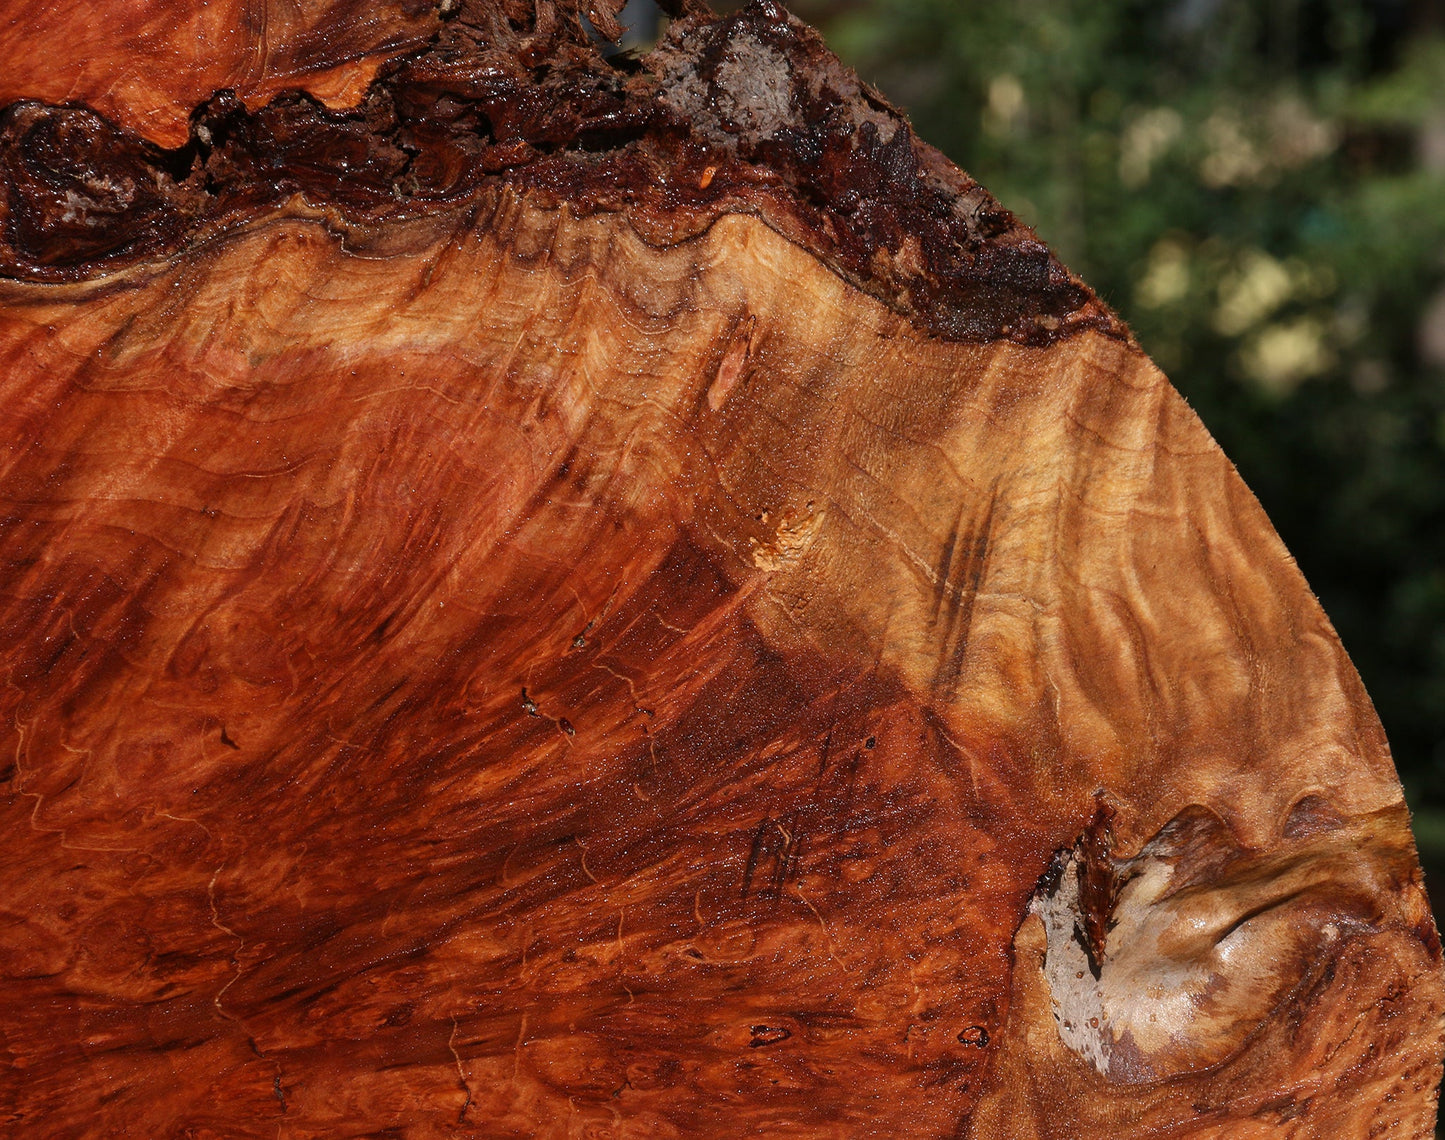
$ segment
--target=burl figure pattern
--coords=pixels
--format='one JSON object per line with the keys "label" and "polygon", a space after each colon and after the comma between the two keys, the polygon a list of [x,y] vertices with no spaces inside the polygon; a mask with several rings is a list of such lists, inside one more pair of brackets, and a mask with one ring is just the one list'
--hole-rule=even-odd
{"label": "burl figure pattern", "polygon": [[1430,1136],[1440,1073],[1442,965],[1399,786],[1376,716],[1323,613],[1230,463],[1119,321],[1022,226],[770,0],[723,19],[679,1],[662,45],[643,59],[603,58],[583,23],[615,35],[618,0],[444,0],[442,5],[254,0],[53,6],[0,2],[0,642],[0,1132],[19,1138],[965,1137],[974,1140]]}

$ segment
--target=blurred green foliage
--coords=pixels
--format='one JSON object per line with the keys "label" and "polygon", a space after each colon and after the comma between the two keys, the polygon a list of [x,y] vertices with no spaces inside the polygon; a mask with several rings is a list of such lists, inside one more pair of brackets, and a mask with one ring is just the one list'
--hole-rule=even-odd
{"label": "blurred green foliage", "polygon": [[1129,321],[1138,338],[1194,406],[1261,500],[1336,625],[1382,715],[1427,848],[1433,835],[1445,857],[1445,38],[1429,32],[1429,11],[1355,0],[816,0],[798,10],[821,26],[834,48],[911,115],[921,135],[945,151],[1019,214]]}

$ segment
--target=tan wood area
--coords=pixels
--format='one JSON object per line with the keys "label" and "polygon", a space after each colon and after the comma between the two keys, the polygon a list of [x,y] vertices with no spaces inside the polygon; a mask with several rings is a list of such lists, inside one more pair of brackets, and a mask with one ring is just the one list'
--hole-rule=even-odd
{"label": "tan wood area", "polygon": [[[1430,1136],[1442,1049],[1440,951],[1385,736],[1336,635],[1253,497],[1182,399],[1122,329],[1065,325],[1056,337],[943,336],[772,207],[725,205],[669,230],[657,202],[597,210],[505,178],[431,207],[364,216],[296,192],[149,256],[63,280],[0,280],[0,1130],[17,1137],[967,1137],[973,1140]],[[915,271],[906,247],[878,275]]]}

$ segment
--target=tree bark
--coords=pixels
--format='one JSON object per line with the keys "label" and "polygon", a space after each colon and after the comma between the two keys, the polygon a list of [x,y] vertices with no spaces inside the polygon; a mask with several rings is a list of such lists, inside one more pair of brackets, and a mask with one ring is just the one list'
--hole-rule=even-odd
{"label": "tree bark", "polygon": [[580,20],[615,35],[613,0],[470,0],[438,9],[359,3],[185,8],[186,19],[239,30],[219,53],[179,30],[175,5],[120,6],[116,35],[87,41],[64,16],[5,0],[0,116],[0,623],[4,920],[0,928],[0,1118],[17,1137],[507,1136],[1428,1137],[1442,1052],[1441,957],[1397,780],[1378,720],[1328,621],[1232,465],[1114,315],[1025,228],[769,0],[722,19],[687,3],[647,58],[603,60]]}

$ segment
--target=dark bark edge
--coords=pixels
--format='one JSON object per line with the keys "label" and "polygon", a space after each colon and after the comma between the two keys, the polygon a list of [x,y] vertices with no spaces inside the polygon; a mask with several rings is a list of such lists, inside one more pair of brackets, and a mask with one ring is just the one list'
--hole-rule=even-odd
{"label": "dark bark edge", "polygon": [[1087,328],[1127,337],[1123,324],[992,196],[914,135],[906,119],[829,53],[816,33],[768,0],[721,20],[691,1],[671,4],[676,17],[661,47],[642,60],[603,54],[588,27],[616,36],[614,0],[468,0],[460,7],[443,0],[444,27],[426,48],[387,64],[356,109],[336,113],[302,92],[289,92],[253,112],[230,92],[220,92],[193,111],[188,143],[166,151],[84,107],[21,102],[0,111],[0,277],[33,282],[82,282],[158,257],[277,209],[295,195],[364,226],[449,209],[489,187],[511,186],[580,212],[625,211],[652,239],[677,240],[727,213],[753,213],[860,287],[940,337],[969,343],[1007,339],[1039,346]]}

